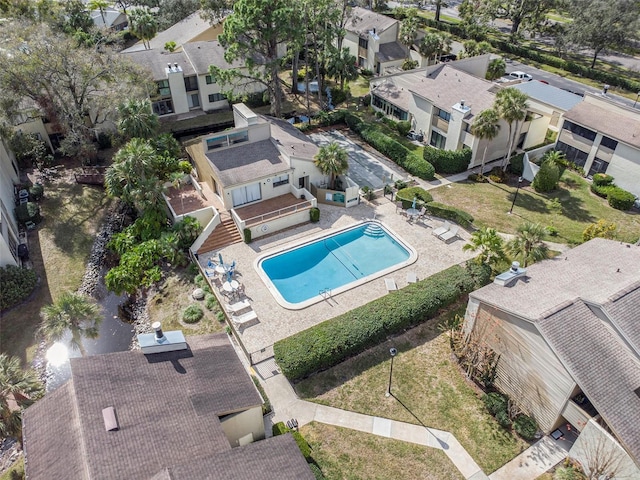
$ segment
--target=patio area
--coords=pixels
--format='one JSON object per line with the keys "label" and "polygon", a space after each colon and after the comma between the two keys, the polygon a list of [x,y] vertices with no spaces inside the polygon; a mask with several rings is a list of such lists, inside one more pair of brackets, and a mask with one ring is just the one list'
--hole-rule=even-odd
{"label": "patio area", "polygon": [[215,207],[219,212],[226,211],[221,201],[210,188],[206,182],[198,182],[201,192],[190,183],[184,185],[178,188],[172,187],[168,188],[165,194],[173,210],[177,216],[202,209],[209,206]]}
{"label": "patio area", "polygon": [[[416,262],[385,276],[393,278],[400,289],[407,285],[407,273],[415,273],[419,280],[473,257],[473,252],[463,252],[462,247],[471,235],[461,228],[458,239],[448,244],[432,235],[433,229],[441,226],[442,220],[433,218],[423,222],[408,222],[406,218],[397,213],[395,204],[383,196],[370,204],[363,203],[349,209],[328,205],[320,205],[320,222],[306,224],[255,241],[250,244],[240,243],[226,247],[220,251],[226,262],[236,261],[236,279],[244,286],[244,292],[257,316],[258,322],[240,331],[238,335],[253,364],[271,357],[273,353],[272,347],[275,342],[387,294],[384,278],[378,278],[301,310],[289,310],[280,306],[260,278],[254,266],[254,261],[259,254],[303,241],[310,237],[324,233],[329,234],[339,229],[373,218],[383,223],[418,251],[418,258]],[[223,304],[228,302],[214,285],[213,290]],[[209,255],[205,254],[199,256],[201,264],[205,266]]]}
{"label": "patio area", "polygon": [[257,203],[243,207],[239,207],[234,209],[237,215],[245,222],[247,227],[259,224],[265,221],[270,220],[304,209],[310,209],[312,205],[310,201],[300,199],[289,193],[284,195],[261,201]]}

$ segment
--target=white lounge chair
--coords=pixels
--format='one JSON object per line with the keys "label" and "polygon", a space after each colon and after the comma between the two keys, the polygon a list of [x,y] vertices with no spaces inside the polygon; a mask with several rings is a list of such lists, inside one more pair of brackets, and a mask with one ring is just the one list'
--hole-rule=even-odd
{"label": "white lounge chair", "polygon": [[407,283],[416,283],[417,281],[417,276],[415,272],[407,272],[406,277]]}
{"label": "white lounge chair", "polygon": [[225,306],[228,311],[233,313],[234,314],[251,307],[250,303],[248,299],[244,299],[244,300],[236,302],[232,304],[226,304]]}
{"label": "white lounge chair", "polygon": [[252,310],[250,311],[238,316],[234,315],[231,316],[232,320],[237,326],[242,327],[253,321],[258,319],[256,312]]}
{"label": "white lounge chair", "polygon": [[458,231],[459,227],[457,225],[453,227],[448,231],[438,236],[438,238],[445,242],[447,242],[452,239],[458,236]]}
{"label": "white lounge chair", "polygon": [[385,278],[384,280],[386,288],[388,292],[398,290],[397,285],[394,279],[392,278]]}
{"label": "white lounge chair", "polygon": [[439,237],[451,229],[451,225],[449,221],[445,221],[442,226],[437,228],[432,231],[432,234]]}

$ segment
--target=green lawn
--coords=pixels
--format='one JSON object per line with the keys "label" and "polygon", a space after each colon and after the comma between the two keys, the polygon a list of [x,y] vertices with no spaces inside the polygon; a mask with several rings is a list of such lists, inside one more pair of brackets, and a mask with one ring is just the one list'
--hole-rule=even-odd
{"label": "green lawn", "polygon": [[95,238],[95,234],[111,202],[101,187],[77,185],[72,179],[70,183],[63,181],[45,185],[45,196],[40,202],[41,213],[43,220],[36,230],[29,233],[30,259],[39,277],[39,283],[31,297],[24,303],[2,314],[0,321],[1,340],[0,351],[21,358],[23,362],[31,362],[35,348],[35,333],[40,321],[39,312],[42,307],[50,303],[66,290],[75,290],[80,286],[89,254]]}
{"label": "green lawn", "polygon": [[[452,358],[448,338],[436,328],[441,318],[436,318],[408,332],[297,384],[296,389],[299,395],[308,400],[348,410],[427,426],[452,432],[486,473],[492,472],[527,448],[528,444],[505,430],[487,413],[475,387],[467,381]],[[395,397],[385,397],[389,376],[389,349],[393,345],[399,352],[394,361],[392,389]],[[442,315],[463,314],[467,303],[463,302],[456,309]],[[423,478],[417,472],[401,478]],[[348,443],[337,447],[338,451],[350,448]],[[375,449],[370,452],[371,458],[379,454]]]}
{"label": "green lawn", "polygon": [[[460,208],[474,216],[476,227],[489,226],[506,233],[514,233],[518,225],[526,221],[530,221],[557,228],[560,235],[547,239],[561,243],[574,244],[582,243],[582,233],[589,224],[604,219],[617,223],[618,229],[617,239],[628,242],[635,242],[640,236],[640,215],[637,211],[631,212],[624,212],[611,208],[605,200],[591,193],[588,182],[576,173],[567,170],[563,175],[556,191],[546,194],[538,194],[530,186],[520,187],[512,215],[507,215],[516,190],[511,179],[511,185],[468,182],[467,181],[441,187],[429,191],[437,201]],[[555,213],[551,201],[557,198],[562,206],[561,212]]]}
{"label": "green lawn", "polygon": [[433,480],[455,480],[464,478],[447,457],[444,452],[440,450],[356,431],[314,422],[301,428],[301,433],[311,446],[313,458],[320,467],[325,477],[332,480],[386,480],[390,478]]}

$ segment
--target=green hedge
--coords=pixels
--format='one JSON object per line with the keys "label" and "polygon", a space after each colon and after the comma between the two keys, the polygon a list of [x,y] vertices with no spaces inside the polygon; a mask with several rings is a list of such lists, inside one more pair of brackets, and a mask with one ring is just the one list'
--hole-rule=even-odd
{"label": "green hedge", "polygon": [[595,183],[591,183],[590,188],[591,192],[603,198],[607,198],[610,192],[618,188],[614,185],[609,184],[599,185]]}
{"label": "green hedge", "polygon": [[314,461],[311,455],[311,448],[306,440],[298,431],[289,429],[283,422],[278,422],[272,426],[272,432],[274,436],[282,435],[287,433],[291,433],[297,444],[307,463],[313,463]]}
{"label": "green hedge", "polygon": [[28,297],[34,289],[37,283],[37,276],[34,270],[21,268],[13,265],[8,265],[4,267],[0,267],[0,310],[2,310],[15,306]]}
{"label": "green hedge", "polygon": [[614,187],[614,188],[610,190],[607,199],[608,202],[611,207],[616,209],[625,211],[631,209],[634,203],[635,199],[635,195],[625,190],[618,187]]}
{"label": "green hedge", "polygon": [[607,185],[611,185],[613,182],[614,178],[610,175],[602,173],[597,173],[592,176],[593,185],[603,186]]}
{"label": "green hedge", "polygon": [[428,162],[434,166],[436,172],[440,173],[451,174],[460,173],[468,169],[472,155],[472,151],[467,148],[457,151],[442,150],[428,146],[425,146],[423,153],[423,158]]}
{"label": "green hedge", "polygon": [[275,343],[274,348],[275,359],[284,375],[295,381],[338,364],[346,359],[383,342],[388,336],[396,334],[433,317],[443,308],[455,302],[461,295],[469,292],[488,282],[489,277],[486,270],[471,269],[455,265],[450,268],[395,292],[390,293],[378,299]]}
{"label": "green hedge", "polygon": [[523,438],[526,440],[530,440],[534,439],[536,434],[538,430],[538,426],[536,420],[524,414],[522,414],[517,417],[513,423],[514,430]]}
{"label": "green hedge", "polygon": [[430,193],[421,187],[417,186],[415,187],[410,187],[399,190],[396,195],[396,201],[402,201],[404,209],[409,208],[412,204],[415,197],[417,200],[417,206],[420,207],[434,200]]}
{"label": "green hedge", "polygon": [[453,221],[464,228],[471,228],[474,220],[472,215],[462,210],[436,202],[430,202],[426,204],[427,211],[431,214],[437,217]]}

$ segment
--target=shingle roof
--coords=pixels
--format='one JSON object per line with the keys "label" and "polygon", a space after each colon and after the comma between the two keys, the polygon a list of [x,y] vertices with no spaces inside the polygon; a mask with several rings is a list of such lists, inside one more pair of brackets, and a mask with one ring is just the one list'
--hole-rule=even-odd
{"label": "shingle roof", "polygon": [[409,90],[402,86],[398,86],[390,80],[388,80],[373,89],[372,93],[379,97],[384,99],[405,111],[409,111],[412,95]]}
{"label": "shingle roof", "polygon": [[201,41],[184,44],[182,48],[186,56],[190,61],[194,69],[197,74],[207,74],[210,65],[215,65],[223,69],[240,67],[244,65],[244,62],[238,61],[233,62],[233,64],[229,64],[224,58],[225,49],[221,46],[219,41]]}
{"label": "shingle roof", "polygon": [[349,31],[359,34],[365,34],[375,29],[376,33],[380,33],[394,25],[398,21],[390,17],[359,7],[353,7],[344,28]]}
{"label": "shingle roof", "polygon": [[582,101],[582,97],[553,86],[537,81],[530,81],[517,84],[512,86],[526,94],[533,99],[558,108],[563,111],[567,111]]}
{"label": "shingle roof", "polygon": [[632,345],[640,356],[640,281],[634,284],[627,289],[623,289],[602,307],[608,316],[625,337]]}
{"label": "shingle roof", "polygon": [[[276,457],[280,462],[260,456],[253,460],[251,451],[253,444],[237,452],[233,451],[220,423],[221,416],[259,407],[262,400],[225,334],[188,338],[189,350],[143,355],[140,351],[126,352],[71,359],[72,380],[25,411],[25,437],[29,443],[26,450],[27,472],[32,479],[67,478],[111,479],[116,478],[171,478],[162,469],[189,463],[210,462],[210,456],[230,454],[225,464],[231,479],[235,468],[241,474],[246,471],[244,463],[257,461],[259,478],[263,469],[272,468],[280,472],[299,467],[295,452],[289,449],[290,462],[282,454]],[[120,429],[114,432],[105,431],[101,409],[114,406]],[[258,447],[262,453],[265,447]]]}
{"label": "shingle roof", "polygon": [[172,66],[175,62],[182,68],[184,76],[191,76],[197,74],[189,61],[184,52],[178,52],[170,53],[166,51],[157,49],[129,52],[125,54],[125,58],[129,59],[136,64],[141,66],[152,72],[151,73],[154,81],[165,79],[167,78],[166,68],[169,62]]}
{"label": "shingle roof", "polygon": [[271,135],[274,140],[287,155],[309,160],[313,160],[320,148],[304,134],[288,122],[284,120],[271,117],[262,117],[271,123]]}
{"label": "shingle roof", "polygon": [[602,305],[609,301],[610,297],[640,280],[640,247],[611,240],[596,238],[574,248],[556,258],[537,263],[528,267],[525,281],[518,280],[511,287],[503,287],[493,283],[469,294],[481,301],[534,322],[541,318],[544,313],[549,312],[566,302],[579,298],[592,303]]}
{"label": "shingle roof", "polygon": [[[607,136],[637,148],[640,148],[640,113],[636,112],[632,112],[622,107],[611,105],[611,109],[602,107],[586,100],[581,102],[565,113],[564,118],[601,133]],[[623,116],[621,112],[625,113]]]}
{"label": "shingle roof", "polygon": [[395,41],[396,42],[392,42],[381,44],[379,48],[379,52],[377,54],[378,60],[382,63],[403,59],[409,57],[405,49],[399,42]]}
{"label": "shingle roof", "polygon": [[[585,394],[630,454],[640,463],[640,397],[633,391],[640,388],[640,366],[630,351],[623,347],[619,340],[589,308],[583,301],[577,301],[538,322],[539,330]],[[634,312],[638,312],[640,304],[635,304]]]}

